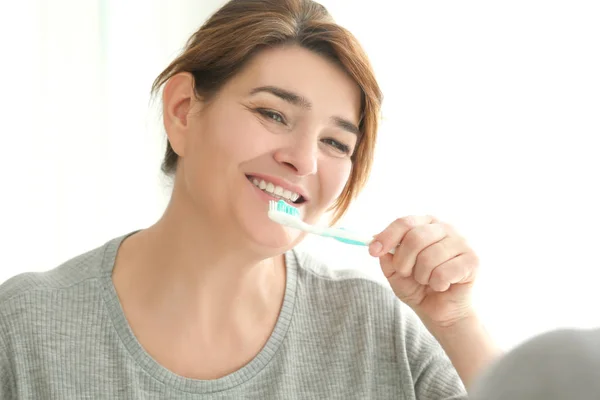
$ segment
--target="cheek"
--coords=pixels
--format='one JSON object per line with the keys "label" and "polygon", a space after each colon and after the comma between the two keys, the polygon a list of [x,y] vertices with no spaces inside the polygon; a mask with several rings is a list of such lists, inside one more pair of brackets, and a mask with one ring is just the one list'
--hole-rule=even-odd
{"label": "cheek", "polygon": [[251,115],[244,115],[243,113],[234,117],[230,116],[222,115],[212,121],[210,125],[211,135],[210,151],[217,151],[221,157],[225,157],[232,161],[242,162],[251,159],[264,152],[265,148],[269,146],[268,135],[265,134],[265,128]]}
{"label": "cheek", "polygon": [[322,197],[327,208],[340,196],[350,176],[352,168],[352,163],[348,158],[343,160],[332,160],[325,165],[319,167],[321,174],[321,185]]}

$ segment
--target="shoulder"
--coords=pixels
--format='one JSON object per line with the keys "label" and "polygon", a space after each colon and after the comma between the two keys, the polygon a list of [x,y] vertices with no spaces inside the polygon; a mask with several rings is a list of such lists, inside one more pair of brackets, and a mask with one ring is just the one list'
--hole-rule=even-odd
{"label": "shoulder", "polygon": [[[399,300],[384,277],[377,279],[373,273],[364,271],[357,268],[332,268],[315,255],[307,252],[294,250],[294,254],[297,265],[299,291],[303,291],[302,296],[303,301],[313,304],[313,309],[332,311],[329,317],[342,318],[349,316],[365,323],[373,324],[381,328],[384,333],[394,340],[397,349],[403,353],[405,357],[410,358],[409,354],[433,354],[438,355],[442,353],[441,347],[429,332],[415,313],[411,308]],[[380,268],[376,261],[373,266],[369,265],[364,267]]]}
{"label": "shoulder", "polygon": [[67,289],[97,278],[103,274],[102,266],[107,252],[116,239],[112,240],[98,247],[76,256],[66,261],[60,265],[50,270],[43,272],[25,272],[12,277],[0,285],[0,312],[12,302],[21,300],[25,297],[30,297],[43,301],[44,294],[50,293]]}
{"label": "shoulder", "polygon": [[[387,355],[380,362],[386,363],[391,368],[399,368],[415,380],[419,379],[432,387],[443,386],[460,393],[460,382],[450,362],[439,344],[426,328],[413,310],[399,300],[384,277],[377,279],[374,274],[354,268],[332,268],[315,255],[300,251],[293,251],[297,265],[299,304],[295,312],[300,312],[301,320],[319,327],[319,334],[334,332],[338,339],[343,336],[353,336],[350,341],[374,353]],[[364,268],[379,268],[379,263],[375,262],[373,266],[368,265]]]}
{"label": "shoulder", "polygon": [[297,288],[301,301],[310,303],[314,307],[320,310],[328,310],[336,313],[329,315],[346,316],[351,315],[359,319],[385,325],[387,329],[391,328],[395,325],[411,325],[415,322],[413,312],[397,298],[383,274],[379,278],[376,272],[380,272],[379,264],[375,261],[372,265],[365,265],[363,270],[361,266],[343,267],[332,267],[316,254],[301,250],[295,249],[288,254],[287,261],[295,264],[297,276]]}

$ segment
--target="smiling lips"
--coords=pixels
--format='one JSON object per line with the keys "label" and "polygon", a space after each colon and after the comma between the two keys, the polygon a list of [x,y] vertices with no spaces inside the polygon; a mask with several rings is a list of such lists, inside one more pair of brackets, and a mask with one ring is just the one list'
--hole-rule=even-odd
{"label": "smiling lips", "polygon": [[303,198],[299,193],[293,192],[282,187],[274,184],[263,179],[254,177],[252,176],[248,176],[248,179],[257,187],[272,196],[276,198],[280,198],[289,202],[296,203],[300,203]]}

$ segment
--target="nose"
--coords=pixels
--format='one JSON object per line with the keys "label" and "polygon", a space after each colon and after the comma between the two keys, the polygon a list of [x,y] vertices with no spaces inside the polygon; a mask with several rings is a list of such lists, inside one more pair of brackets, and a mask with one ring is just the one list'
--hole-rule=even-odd
{"label": "nose", "polygon": [[315,174],[317,170],[318,144],[312,135],[307,135],[303,137],[299,134],[293,139],[290,134],[290,140],[286,140],[274,153],[274,157],[277,162],[293,170],[296,175],[301,176],[305,176]]}

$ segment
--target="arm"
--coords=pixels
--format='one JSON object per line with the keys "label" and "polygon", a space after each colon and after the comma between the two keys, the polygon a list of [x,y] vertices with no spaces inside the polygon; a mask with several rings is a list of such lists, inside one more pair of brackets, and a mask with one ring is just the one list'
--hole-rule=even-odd
{"label": "arm", "polygon": [[[500,354],[500,350],[495,346],[474,312],[472,305],[472,290],[479,266],[479,259],[463,237],[459,235],[453,227],[436,219],[432,216],[412,216],[396,220],[382,232],[376,236],[369,249],[371,255],[379,258],[382,271],[397,297],[417,314],[429,331],[437,340],[457,371],[465,387],[470,387],[476,375],[480,373]],[[395,250],[393,255],[388,252],[393,249]]]}
{"label": "arm", "polygon": [[497,347],[486,330],[478,317],[474,313],[469,316],[448,327],[437,328],[429,328],[430,331],[440,344],[452,363],[459,375],[465,387],[470,388],[476,377],[502,354],[501,350]]}
{"label": "arm", "polygon": [[407,307],[396,299],[395,307],[396,323],[396,357],[399,364],[408,366],[416,399],[421,400],[466,400],[467,396],[464,386],[455,369],[443,349],[411,309]]}

